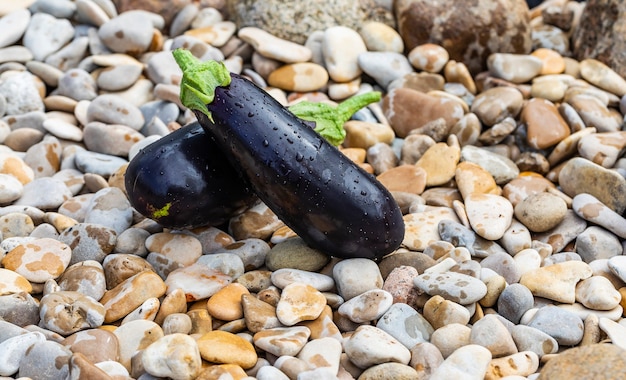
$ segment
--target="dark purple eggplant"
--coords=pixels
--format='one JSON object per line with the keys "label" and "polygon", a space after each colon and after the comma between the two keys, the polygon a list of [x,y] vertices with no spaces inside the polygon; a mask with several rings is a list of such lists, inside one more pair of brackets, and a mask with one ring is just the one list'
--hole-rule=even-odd
{"label": "dark purple eggplant", "polygon": [[125,174],[125,185],[131,205],[141,214],[155,220],[164,227],[177,229],[192,228],[210,225],[220,225],[241,212],[258,200],[253,191],[231,166],[222,151],[197,121],[173,132],[142,149],[130,162]]}
{"label": "dark purple eggplant", "polygon": [[213,61],[199,63],[187,50],[174,50],[174,56],[183,71],[181,86],[181,99],[186,106],[193,110],[201,125],[223,150],[230,163],[247,179],[258,196],[282,221],[292,229],[309,245],[331,255],[343,258],[360,257],[378,259],[398,248],[404,238],[404,225],[400,209],[387,189],[371,175],[363,170],[268,94],[248,80],[238,75],[229,73],[223,64]]}

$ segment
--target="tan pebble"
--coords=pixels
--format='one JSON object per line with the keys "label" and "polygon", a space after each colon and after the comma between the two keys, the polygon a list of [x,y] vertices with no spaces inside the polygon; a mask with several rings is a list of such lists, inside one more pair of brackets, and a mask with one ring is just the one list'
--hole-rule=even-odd
{"label": "tan pebble", "polygon": [[101,369],[92,362],[87,359],[83,354],[79,353],[73,353],[69,360],[69,373],[74,376],[79,376],[86,379],[103,379],[101,380],[113,379],[105,371]]}
{"label": "tan pebble", "polygon": [[584,94],[576,94],[568,98],[566,93],[566,100],[569,105],[571,105],[585,123],[586,127],[595,127],[598,132],[614,132],[619,130],[621,122],[614,117],[606,104],[602,100],[595,96],[583,93]]}
{"label": "tan pebble", "polygon": [[274,231],[283,226],[285,224],[262,202],[251,207],[241,214],[230,219],[229,224],[229,230],[232,236],[236,240],[242,240],[248,238],[258,238],[264,240],[268,239]]}
{"label": "tan pebble", "polygon": [[350,147],[348,148],[340,148],[341,153],[348,157],[349,159],[355,163],[360,164],[364,163],[365,161],[366,155],[366,151],[364,148],[356,147]]}
{"label": "tan pebble", "polygon": [[487,287],[487,294],[479,301],[481,306],[488,307],[493,307],[497,302],[500,295],[507,285],[506,281],[504,277],[500,275],[494,275],[484,280]]}
{"label": "tan pebble", "polygon": [[315,91],[320,89],[326,85],[328,81],[328,72],[321,66],[317,64],[309,62],[303,62],[285,65],[272,72],[267,79],[269,85],[288,91],[304,92]]}
{"label": "tan pebble", "polygon": [[460,158],[460,147],[453,145],[451,146],[445,143],[438,143],[428,148],[428,149],[415,165],[422,168],[426,171],[426,187],[443,185],[452,179],[455,173],[455,170]]}
{"label": "tan pebble", "polygon": [[114,288],[106,292],[100,301],[104,306],[106,310],[105,322],[112,322],[121,319],[148,299],[154,297],[158,298],[165,294],[166,286],[162,279],[155,273],[151,271],[143,271],[125,280]]}
{"label": "tan pebble", "polygon": [[74,226],[79,223],[76,219],[64,215],[59,213],[53,212],[46,212],[44,215],[44,222],[49,223],[54,226],[59,233],[70,227]]}
{"label": "tan pebble", "polygon": [[107,289],[112,289],[114,288],[127,279],[137,274],[146,270],[154,271],[151,265],[142,257],[132,254],[110,254],[105,257],[102,264],[107,282]]}
{"label": "tan pebble", "polygon": [[608,132],[591,134],[587,134],[581,137],[577,145],[580,156],[606,168],[613,168],[615,164],[620,157],[623,150],[626,145],[626,131],[621,131],[617,132]]}
{"label": "tan pebble", "polygon": [[165,296],[161,302],[161,305],[156,316],[154,320],[157,324],[161,325],[167,316],[171,314],[181,313],[185,313],[187,310],[187,304],[184,292],[182,289],[176,289],[170,293]]}
{"label": "tan pebble", "polygon": [[282,327],[263,330],[254,334],[254,345],[257,347],[278,357],[285,355],[292,356],[296,356],[304,346],[308,340],[311,334],[309,328],[302,326],[295,326],[293,327]]}
{"label": "tan pebble", "polygon": [[185,266],[193,264],[202,254],[202,247],[200,241],[193,236],[184,234],[168,232],[161,232],[149,236],[146,240],[145,244],[149,252],[157,252],[170,259]]}
{"label": "tan pebble", "polygon": [[258,299],[252,295],[248,295],[244,294],[242,297],[242,303],[245,321],[248,328],[253,334],[264,329],[282,326],[276,314],[276,308],[273,306]]}
{"label": "tan pebble", "polygon": [[343,146],[348,147],[353,147],[366,149],[378,143],[392,144],[395,135],[392,128],[387,125],[380,123],[375,123],[356,120],[349,120],[344,124],[344,128],[346,131],[346,137],[343,143]]}
{"label": "tan pebble", "polygon": [[424,190],[426,186],[427,173],[423,168],[413,165],[404,164],[390,169],[375,177],[390,191],[398,191],[415,194],[421,194]]}
{"label": "tan pebble", "polygon": [[427,93],[434,90],[444,90],[445,81],[444,77],[440,74],[424,72],[413,72],[405,75],[400,79],[396,80],[389,85],[389,90],[396,88],[403,88],[415,90],[423,93]]}
{"label": "tan pebble", "polygon": [[570,135],[570,129],[559,113],[555,105],[551,101],[534,98],[528,101],[525,105],[521,113],[521,120],[526,123],[527,129],[527,141],[532,148],[539,149],[544,149],[555,145]]}
{"label": "tan pebble", "polygon": [[455,181],[463,199],[472,193],[491,194],[498,194],[500,190],[493,177],[490,173],[478,164],[468,161],[463,161],[458,164],[455,170]]}
{"label": "tan pebble", "polygon": [[232,321],[243,317],[243,312],[241,302],[241,296],[244,294],[249,294],[249,292],[243,285],[236,283],[232,283],[217,291],[207,302],[207,309],[211,315],[214,318],[226,321]]}
{"label": "tan pebble", "polygon": [[580,281],[576,286],[576,300],[588,308],[594,310],[612,310],[620,304],[621,298],[621,293],[617,290],[614,287],[610,280],[600,275],[591,277]]}
{"label": "tan pebble", "polygon": [[463,85],[471,94],[477,94],[477,89],[475,81],[466,65],[462,62],[458,62],[453,60],[449,60],[444,69],[444,75],[447,82],[459,83]]}
{"label": "tan pebble", "polygon": [[13,153],[4,152],[0,152],[0,173],[13,175],[15,177],[24,185],[32,181],[35,177],[33,169],[28,166],[23,160]]}
{"label": "tan pebble", "polygon": [[452,301],[444,299],[442,296],[436,295],[428,300],[424,306],[423,311],[423,316],[431,325],[435,330],[446,325],[453,323],[457,323],[465,325],[470,321],[470,314],[468,309],[461,305]]}
{"label": "tan pebble", "polygon": [[213,330],[213,323],[212,319],[210,315],[206,309],[194,309],[190,310],[186,313],[189,317],[191,322],[191,328],[188,334],[195,334],[202,335]]}
{"label": "tan pebble", "polygon": [[524,199],[525,199],[532,194],[546,191],[551,188],[556,188],[556,185],[541,175],[533,172],[522,172],[518,177],[512,180],[503,187],[502,195],[510,201],[513,206],[515,206]]}
{"label": "tan pebble", "polygon": [[198,346],[201,355],[204,360],[215,363],[230,364],[235,364],[245,369],[253,367],[256,363],[258,358],[255,350],[252,344],[245,339],[237,335],[222,331],[216,330],[203,334],[197,341]]}
{"label": "tan pebble", "polygon": [[183,34],[197,38],[204,42],[216,47],[221,47],[234,35],[237,29],[235,23],[228,21],[222,21],[210,26],[200,28],[190,29]]}
{"label": "tan pebble", "polygon": [[544,297],[559,302],[571,304],[575,303],[575,292],[576,284],[581,280],[591,277],[592,271],[588,264],[581,261],[566,261],[539,268],[525,273],[521,277],[519,283],[526,286],[536,297]]}
{"label": "tan pebble", "polygon": [[580,61],[580,73],[583,78],[592,84],[616,95],[620,97],[626,95],[626,80],[607,65],[596,59],[590,58]]}
{"label": "tan pebble", "polygon": [[338,83],[334,82],[328,83],[327,87],[328,97],[333,100],[337,101],[345,99],[357,93],[361,87],[361,79],[362,78],[358,77],[350,81]]}
{"label": "tan pebble", "polygon": [[525,351],[499,358],[495,358],[491,360],[485,374],[485,380],[494,380],[504,378],[502,377],[517,376],[526,377],[536,372],[539,367],[539,358],[535,352],[531,351]]}
{"label": "tan pebble", "polygon": [[583,128],[565,138],[558,143],[551,152],[548,157],[548,161],[552,167],[559,163],[563,160],[571,156],[576,153],[578,144],[583,137],[594,134],[597,130],[594,128]]}
{"label": "tan pebble", "polygon": [[548,100],[552,102],[560,102],[564,97],[568,85],[559,80],[555,79],[550,81],[533,81],[531,88],[531,96],[534,98],[542,98]]}
{"label": "tan pebble", "polygon": [[437,73],[441,71],[449,60],[449,55],[446,49],[438,45],[430,43],[418,45],[409,52],[408,58],[412,65],[417,69],[433,73]]}
{"label": "tan pebble", "polygon": [[207,368],[203,369],[195,379],[198,380],[211,380],[227,378],[227,379],[240,380],[245,380],[249,378],[247,374],[241,366],[234,364],[221,364],[219,365],[213,365]]}
{"label": "tan pebble", "polygon": [[540,48],[533,51],[530,55],[538,58],[542,60],[543,65],[539,75],[557,74],[562,73],[565,69],[565,62],[562,56],[557,52],[553,50],[545,48]]}
{"label": "tan pebble", "polygon": [[287,226],[283,226],[275,231],[270,239],[271,244],[276,244],[280,242],[282,242],[288,239],[293,237],[297,237],[297,235],[292,229]]}
{"label": "tan pebble", "polygon": [[309,285],[298,283],[293,283],[286,286],[282,291],[280,300],[276,307],[276,314],[281,323],[287,326],[291,326],[299,322],[307,320],[312,320],[318,317],[323,310],[326,304],[326,300],[321,292]]}
{"label": "tan pebble", "polygon": [[530,80],[539,74],[543,68],[543,62],[540,58],[530,55],[503,53],[493,53],[487,58],[487,63],[490,73],[499,78],[518,84],[524,83]]}
{"label": "tan pebble", "polygon": [[404,49],[404,44],[401,36],[395,29],[384,23],[376,21],[364,22],[359,31],[359,32],[366,46],[368,51],[377,51],[403,53]]}
{"label": "tan pebble", "polygon": [[313,320],[301,322],[297,325],[307,327],[309,330],[311,339],[317,339],[325,337],[331,337],[341,342],[344,340],[338,327],[333,320],[333,312],[330,306],[326,305],[319,317]]}
{"label": "tan pebble", "polygon": [[515,206],[515,217],[532,232],[544,232],[550,230],[561,222],[564,218],[568,207],[565,201],[557,195],[547,192],[541,192],[530,195]]}

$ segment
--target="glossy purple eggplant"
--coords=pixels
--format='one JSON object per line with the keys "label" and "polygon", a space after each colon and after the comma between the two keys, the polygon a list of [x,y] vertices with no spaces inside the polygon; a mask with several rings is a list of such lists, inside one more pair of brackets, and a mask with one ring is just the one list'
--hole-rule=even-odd
{"label": "glossy purple eggplant", "polygon": [[[378,259],[398,248],[404,238],[404,225],[400,209],[387,189],[370,174],[362,169],[264,91],[245,78],[235,74],[230,74],[230,84],[217,86],[212,101],[203,103],[206,109],[191,107],[208,134],[213,136],[233,166],[247,179],[258,196],[283,222],[291,228],[309,245],[331,255],[343,258],[365,258]],[[183,76],[181,91],[190,91]],[[183,63],[183,74],[187,69]]]}
{"label": "glossy purple eggplant", "polygon": [[231,166],[222,151],[197,121],[172,132],[144,148],[131,160],[125,174],[125,185],[131,205],[141,214],[153,219],[166,228],[182,229],[211,225],[220,225],[241,212],[258,200],[254,192]]}

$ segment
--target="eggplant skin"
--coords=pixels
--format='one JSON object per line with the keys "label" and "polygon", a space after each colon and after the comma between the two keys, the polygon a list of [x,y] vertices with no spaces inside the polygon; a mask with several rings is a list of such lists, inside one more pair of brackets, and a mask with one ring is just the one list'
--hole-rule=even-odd
{"label": "eggplant skin", "polygon": [[399,207],[387,189],[370,174],[364,171],[318,134],[264,91],[248,80],[231,72],[231,84],[216,88],[214,100],[205,106],[212,116],[212,121],[200,110],[193,110],[200,123],[222,148],[231,163],[249,182],[260,199],[287,225],[292,229],[309,245],[327,254],[342,258],[363,258],[378,259],[398,248],[404,237],[404,224]]}
{"label": "eggplant skin", "polygon": [[165,228],[180,229],[188,229],[211,225],[219,225],[242,212],[258,200],[251,188],[228,163],[227,158],[198,122],[193,122],[165,136],[141,150],[130,162],[125,174],[125,185],[131,205],[141,214],[156,221]]}

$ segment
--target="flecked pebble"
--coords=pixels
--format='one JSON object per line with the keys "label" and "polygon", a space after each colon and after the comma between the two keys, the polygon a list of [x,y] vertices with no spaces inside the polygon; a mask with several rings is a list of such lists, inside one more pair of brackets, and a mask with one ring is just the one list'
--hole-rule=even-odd
{"label": "flecked pebble", "polygon": [[157,340],[144,349],[141,359],[143,367],[150,375],[158,377],[167,377],[182,380],[195,378],[201,369],[201,357],[196,341],[188,335],[176,333],[174,334],[166,335]]}
{"label": "flecked pebble", "polygon": [[596,260],[608,259],[623,253],[623,249],[621,245],[620,240],[616,235],[599,226],[590,226],[577,236],[575,243],[576,245],[576,251],[581,257],[584,262],[591,263]]}
{"label": "flecked pebble", "polygon": [[510,202],[505,198],[501,196],[493,194],[482,194],[474,193],[465,198],[465,203],[466,213],[473,230],[482,237],[489,240],[497,240],[502,237],[511,224],[514,211]]}
{"label": "flecked pebble", "polygon": [[516,219],[533,232],[545,232],[557,226],[565,217],[568,208],[566,203],[561,197],[549,192],[542,192],[533,194],[516,204],[514,210]]}
{"label": "flecked pebble", "polygon": [[99,262],[91,260],[86,260],[69,266],[63,274],[58,280],[59,289],[63,291],[76,291],[92,298],[97,301],[101,299],[106,289],[106,280],[103,268]]}
{"label": "flecked pebble", "polygon": [[72,259],[69,265],[88,260],[93,260],[101,263],[108,254],[112,252],[117,240],[117,233],[113,229],[109,227],[91,223],[80,223],[63,230],[59,236],[59,240],[69,246],[72,250]]}
{"label": "flecked pebble", "polygon": [[367,291],[375,289],[381,289],[383,285],[383,279],[379,269],[375,262],[367,259],[355,258],[342,260],[333,267],[333,276],[337,289],[338,294],[342,296],[345,300],[349,300]]}
{"label": "flecked pebble", "polygon": [[41,300],[40,310],[41,326],[65,336],[69,335],[80,330],[99,327],[103,324],[105,315],[105,310],[103,306],[92,298],[84,295],[78,292],[68,291],[61,291],[45,295]]}
{"label": "flecked pebble", "polygon": [[586,229],[587,225],[586,221],[576,215],[574,211],[568,209],[562,222],[552,229],[543,233],[537,233],[534,239],[543,243],[548,243],[552,248],[553,253],[559,253],[568,243],[572,241],[581,233]]}
{"label": "flecked pebble", "polygon": [[385,363],[373,366],[362,372],[359,378],[363,380],[371,380],[387,378],[391,378],[399,380],[406,380],[418,378],[418,372],[410,366],[403,365],[399,363]]}
{"label": "flecked pebble", "polygon": [[286,326],[292,326],[301,321],[316,319],[321,313],[326,303],[325,297],[316,289],[309,285],[298,283],[292,283],[284,288],[281,293],[280,299],[276,307],[276,314],[281,323]]}
{"label": "flecked pebble", "polygon": [[255,333],[267,329],[279,327],[283,326],[276,316],[276,308],[266,302],[262,301],[251,295],[244,295],[242,297],[242,303],[246,325],[250,332]]}
{"label": "flecked pebble", "polygon": [[254,334],[254,345],[257,347],[278,357],[286,355],[289,356],[293,356],[297,355],[308,340],[311,334],[309,328],[302,326],[294,326],[292,327],[280,327],[262,330]]}
{"label": "flecked pebble", "polygon": [[[399,259],[396,266],[386,275],[383,290],[387,291],[392,295],[394,303],[402,303],[413,306],[418,298],[418,293],[413,284],[413,278],[418,275],[418,269],[414,266],[402,264],[411,264],[409,263],[402,263]],[[386,264],[390,263],[394,260],[387,260]],[[385,269],[381,268],[381,272]]]}
{"label": "flecked pebble", "polygon": [[592,195],[585,193],[578,193],[572,200],[572,208],[579,216],[588,221],[601,226],[610,231],[621,238],[626,239],[626,219],[605,205],[598,199]]}
{"label": "flecked pebble", "polygon": [[123,53],[131,55],[136,54],[140,54],[148,50],[153,37],[153,23],[147,12],[131,12],[123,13],[113,18],[102,25],[98,30],[98,35],[106,47],[117,53]]}
{"label": "flecked pebble", "polygon": [[[338,373],[340,364],[340,360],[342,352],[342,344],[335,339],[328,337],[315,339],[306,343],[302,350],[298,353],[297,357],[316,370],[321,369],[328,369],[328,373],[332,376]],[[315,371],[319,372],[327,373],[323,371]],[[314,376],[313,378],[319,378]]]}
{"label": "flecked pebble", "polygon": [[42,283],[49,279],[54,279],[59,277],[65,270],[69,264],[71,257],[71,251],[70,247],[63,243],[50,238],[41,238],[31,242],[19,245],[11,250],[2,260],[4,268],[14,271],[23,276],[31,282]]}
{"label": "flecked pebble", "polygon": [[551,379],[558,380],[563,380],[570,379],[574,376],[581,378],[613,379],[622,376],[626,363],[624,355],[626,352],[624,349],[612,344],[602,343],[571,348],[550,359],[542,368],[541,372],[538,379],[543,380]]}
{"label": "flecked pebble", "polygon": [[14,237],[25,237],[31,234],[35,227],[32,218],[26,214],[18,212],[12,212],[0,217],[0,230],[3,239],[6,239]]}
{"label": "flecked pebble", "polygon": [[547,305],[538,309],[532,318],[528,321],[527,325],[538,329],[554,338],[560,345],[569,346],[575,345],[579,343],[583,336],[583,321],[574,313],[552,305]]}
{"label": "flecked pebble", "polygon": [[465,274],[453,272],[447,272],[443,273],[427,273],[421,274],[414,279],[415,286],[427,293],[431,295],[439,295],[446,299],[465,305],[470,304],[479,300],[486,295],[487,290],[486,286],[481,280]]}
{"label": "flecked pebble", "polygon": [[450,220],[457,223],[461,222],[452,208],[446,207],[433,207],[417,213],[411,213],[404,215],[405,231],[405,236],[402,244],[410,249],[418,251],[423,251],[430,243],[441,240],[438,229],[439,223],[444,220]]}
{"label": "flecked pebble", "polygon": [[78,101],[85,100],[93,100],[97,95],[97,85],[95,81],[88,72],[79,68],[74,68],[65,72],[58,80],[57,94],[65,96]]}
{"label": "flecked pebble", "polygon": [[154,269],[144,258],[131,254],[116,254],[118,253],[106,256],[102,263],[107,281],[107,288],[110,289],[114,288],[127,279],[143,271],[147,270],[154,271]]}
{"label": "flecked pebble", "polygon": [[307,284],[322,292],[331,291],[335,284],[332,277],[319,273],[287,268],[283,268],[272,272],[271,279],[273,284],[279,288],[284,288],[290,284],[296,282]]}
{"label": "flecked pebble", "polygon": [[360,368],[368,368],[374,365],[391,362],[395,362],[403,364],[408,364],[411,356],[409,350],[401,344],[393,337],[382,330],[370,325],[360,325],[344,343],[344,350],[351,362]]}
{"label": "flecked pebble", "polygon": [[486,348],[475,344],[470,344],[459,348],[449,355],[431,374],[431,378],[452,379],[477,380],[485,379],[484,378],[492,358],[490,351]]}
{"label": "flecked pebble", "polygon": [[247,340],[240,336],[227,332],[216,330],[204,334],[196,341],[201,355],[203,359],[210,362],[219,363],[234,364],[246,369],[253,367],[257,361],[257,355],[252,344]]}
{"label": "flecked pebble", "polygon": [[151,252],[157,252],[185,266],[192,264],[202,255],[202,247],[199,240],[192,236],[178,233],[166,232],[162,232],[160,233],[153,234],[146,238],[145,243],[146,249]]}
{"label": "flecked pebble", "polygon": [[556,340],[547,334],[538,329],[524,325],[519,324],[511,327],[511,334],[516,345],[519,351],[531,351],[537,354],[540,360],[542,356],[549,354],[553,354],[557,352],[559,348],[559,346]]}
{"label": "flecked pebble", "polygon": [[387,291],[380,289],[372,289],[352,298],[341,305],[338,310],[338,313],[347,317],[352,321],[356,323],[362,323],[369,321],[377,320],[391,307],[393,300],[393,296]]}
{"label": "flecked pebble", "polygon": [[575,302],[575,291],[577,283],[592,276],[592,271],[588,264],[581,261],[568,261],[542,267],[524,274],[520,279],[520,284],[525,286],[532,292],[534,296],[547,298],[555,301],[570,304]]}
{"label": "flecked pebble", "polygon": [[237,33],[238,37],[252,45],[258,53],[266,57],[274,59],[286,63],[305,62],[311,58],[312,54],[311,50],[304,46],[276,37],[265,31],[255,27],[243,27]]}
{"label": "flecked pebble", "polygon": [[241,240],[249,238],[267,239],[275,230],[284,225],[272,211],[264,203],[259,202],[241,214],[230,219],[228,229],[230,233],[235,240]]}
{"label": "flecked pebble", "polygon": [[410,306],[404,303],[394,303],[377,322],[376,327],[388,333],[409,349],[422,342],[427,342],[434,329],[423,316]]}
{"label": "flecked pebble", "polygon": [[98,191],[91,199],[85,211],[85,223],[91,223],[98,224],[112,228],[118,235],[128,228],[129,228],[132,222],[132,209],[126,195],[118,187],[109,187]]}
{"label": "flecked pebble", "polygon": [[43,372],[52,378],[66,378],[69,373],[69,360],[73,353],[69,349],[57,342],[47,340],[42,342],[37,342],[30,347],[25,353],[20,362],[19,369],[17,373],[17,377],[38,378]]}
{"label": "flecked pebble", "polygon": [[539,366],[539,359],[537,354],[531,351],[526,351],[509,355],[505,357],[495,358],[490,362],[489,367],[485,375],[485,379],[500,379],[505,377],[516,376],[524,377],[535,373]]}

